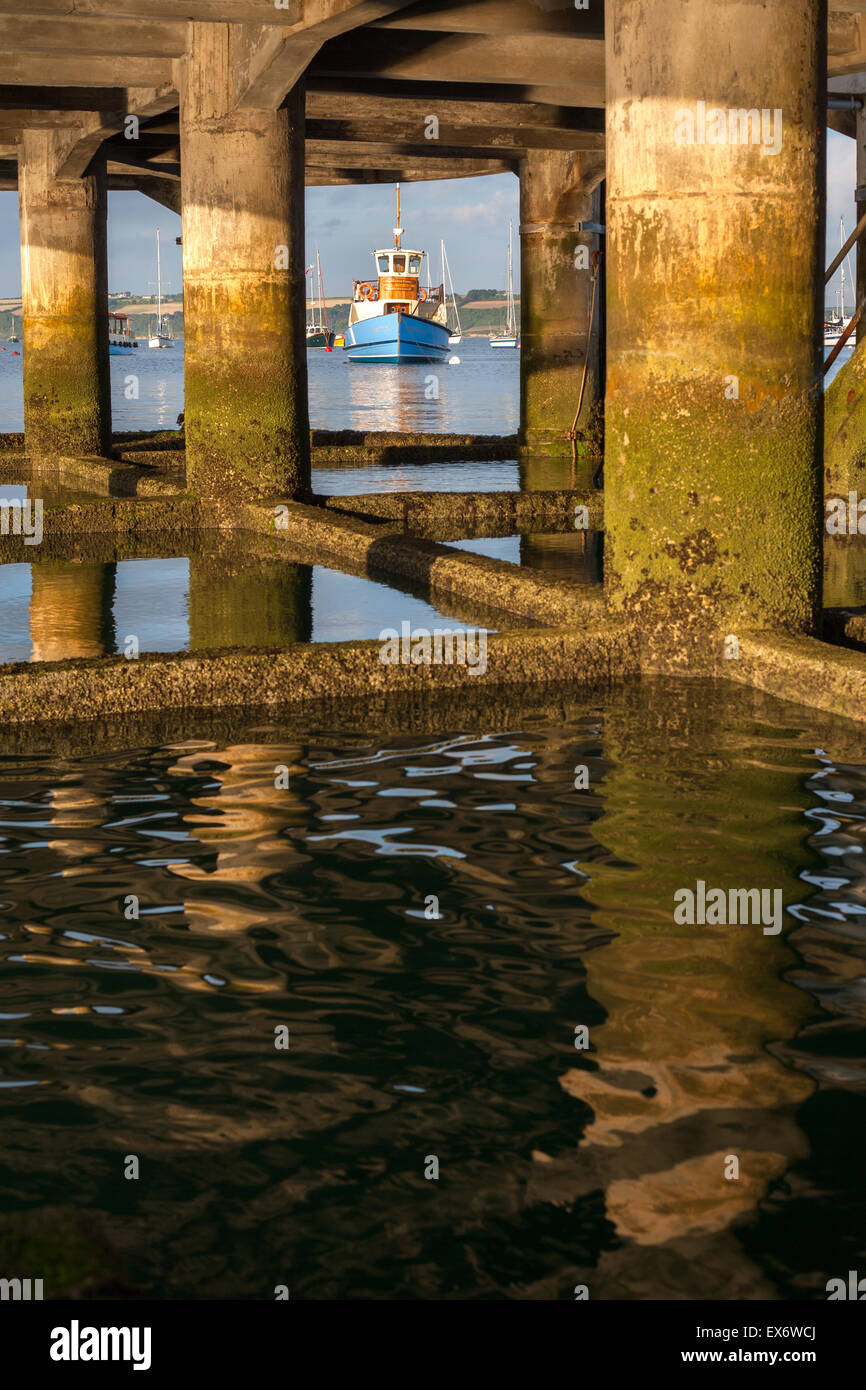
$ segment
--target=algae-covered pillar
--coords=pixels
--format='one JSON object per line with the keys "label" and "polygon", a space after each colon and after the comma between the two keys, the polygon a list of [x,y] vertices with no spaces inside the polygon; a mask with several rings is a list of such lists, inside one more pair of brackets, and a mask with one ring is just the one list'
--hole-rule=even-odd
{"label": "algae-covered pillar", "polygon": [[108,454],[111,440],[108,328],[105,166],[81,178],[58,180],[63,131],[48,129],[26,129],[22,135],[19,158],[19,188],[22,278],[23,370],[25,448],[32,457]]}
{"label": "algae-covered pillar", "polygon": [[823,135],[826,74],[826,7],[822,0],[689,0],[608,0],[606,8],[607,122],[607,363],[605,472],[606,580],[610,604],[639,614],[646,631],[664,637],[670,651],[683,649],[705,623],[728,634],[754,625],[810,630],[820,604],[822,410],[819,323],[823,274]]}
{"label": "algae-covered pillar", "polygon": [[[588,460],[600,447],[600,363],[599,340],[600,306],[597,301],[593,329],[588,331],[589,310],[592,293],[593,255],[598,246],[598,236],[577,231],[579,222],[598,221],[599,197],[595,192],[604,173],[600,156],[532,148],[520,162],[520,302],[521,358],[520,366],[521,442],[528,448],[551,455],[572,457],[571,431],[576,419],[576,449],[588,481],[594,464]],[[579,415],[581,379],[588,358],[587,377]]]}
{"label": "algae-covered pillar", "polygon": [[269,492],[291,497],[309,487],[309,440],[304,319],[304,110],[302,85],[297,84],[282,107],[250,107],[248,25],[193,23],[188,26],[190,47],[179,69],[185,349],[185,423],[188,486],[198,494],[224,497],[244,492]]}

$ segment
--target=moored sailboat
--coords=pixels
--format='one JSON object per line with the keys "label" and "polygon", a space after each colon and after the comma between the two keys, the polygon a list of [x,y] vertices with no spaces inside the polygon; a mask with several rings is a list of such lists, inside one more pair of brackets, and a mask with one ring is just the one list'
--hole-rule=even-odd
{"label": "moored sailboat", "polygon": [[316,255],[317,285],[314,293],[313,280],[313,266],[308,267],[306,272],[311,281],[306,330],[306,346],[312,348],[324,348],[331,351],[334,341],[334,334],[328,327],[323,285],[320,255],[317,246]]}
{"label": "moored sailboat", "polygon": [[450,294],[450,310],[446,307],[449,329],[449,345],[459,345],[462,341],[462,330],[453,287],[453,282],[445,249],[444,239],[441,240],[442,278],[443,290],[445,289],[447,276],[447,283]]}
{"label": "moored sailboat", "polygon": [[[837,292],[838,298],[838,306],[824,324],[824,348],[834,347],[839,341],[844,331],[850,322],[850,316],[845,316],[845,261],[843,260],[840,269],[840,286]],[[840,249],[845,246],[845,229],[844,218],[840,218]],[[853,332],[846,341],[844,349],[853,349],[856,340]]]}
{"label": "moored sailboat", "polygon": [[350,361],[399,363],[440,361],[448,357],[449,337],[443,284],[429,290],[420,285],[421,268],[426,252],[401,247],[403,230],[400,226],[400,192],[397,184],[397,225],[394,229],[394,247],[374,250],[373,254],[376,276],[368,281],[355,281],[344,347]]}
{"label": "moored sailboat", "polygon": [[168,318],[162,314],[161,254],[160,239],[160,232],[158,228],[156,233],[157,243],[157,313],[155,325],[150,326],[148,340],[148,347],[158,349],[173,347],[173,338]]}
{"label": "moored sailboat", "polygon": [[507,287],[506,306],[507,320],[504,329],[497,335],[491,337],[488,342],[492,348],[517,348],[519,344],[517,333],[517,324],[513,288],[513,222],[509,220],[509,235],[507,259]]}

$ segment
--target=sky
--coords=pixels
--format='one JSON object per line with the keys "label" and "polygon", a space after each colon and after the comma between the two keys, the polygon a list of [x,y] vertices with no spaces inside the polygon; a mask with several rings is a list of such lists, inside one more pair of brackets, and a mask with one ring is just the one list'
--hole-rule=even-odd
{"label": "sky", "polygon": [[[519,190],[517,177],[509,173],[482,177],[401,185],[401,214],[405,246],[427,250],[432,256],[431,281],[440,283],[439,238],[444,238],[455,289],[460,294],[474,288],[505,288],[508,221],[513,218],[517,237]],[[312,264],[318,244],[327,296],[351,292],[352,279],[368,279],[373,272],[372,249],[392,244],[396,210],[394,184],[311,188],[306,191],[307,264]],[[180,217],[138,192],[113,192],[108,195],[109,292],[155,293],[157,227],[161,232],[163,290],[177,291],[181,285],[181,250],[174,241],[181,233]],[[17,192],[0,192],[0,298],[20,294],[20,255]],[[515,287],[520,278],[515,239]]]}
{"label": "sky", "polygon": [[[473,288],[505,289],[508,221],[519,224],[518,179],[508,173],[483,177],[402,185],[401,212],[405,245],[428,250],[433,258],[431,280],[439,282],[439,240],[444,237],[456,292],[464,293]],[[372,272],[372,247],[391,244],[395,217],[394,186],[382,184],[308,189],[306,195],[307,264],[313,261],[317,244],[321,254],[326,294],[330,297],[349,292],[353,278],[368,278]],[[155,232],[159,227],[163,248],[163,289],[176,292],[181,287],[181,252],[174,239],[181,234],[181,218],[143,195],[131,192],[109,193],[109,290],[154,293],[156,274]],[[839,248],[839,217],[844,216],[848,233],[855,224],[855,141],[830,130],[828,136],[827,264]],[[0,298],[20,295],[20,264],[17,193],[0,191]],[[519,257],[515,253],[515,289],[519,286]],[[831,293],[838,286],[838,271],[830,287]]]}

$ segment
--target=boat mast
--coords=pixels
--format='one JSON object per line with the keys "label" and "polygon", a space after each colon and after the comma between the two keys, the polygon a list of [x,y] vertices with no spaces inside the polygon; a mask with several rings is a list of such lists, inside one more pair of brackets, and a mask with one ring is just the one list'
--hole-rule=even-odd
{"label": "boat mast", "polygon": [[157,337],[162,333],[161,293],[161,261],[160,238],[160,230],[157,228],[157,281],[158,303],[157,326]]}
{"label": "boat mast", "polygon": [[327,316],[325,303],[323,282],[319,250],[317,246],[316,251],[317,269],[318,273],[319,293],[320,325],[326,332],[328,328]]}
{"label": "boat mast", "polygon": [[397,224],[394,229],[394,245],[396,249],[400,249],[400,239],[403,230],[400,224],[400,183],[396,184],[396,205],[397,215],[396,220]]}
{"label": "boat mast", "polygon": [[507,316],[508,320],[507,331],[508,336],[514,336],[516,326],[514,308],[513,284],[512,248],[513,222],[510,218],[509,223],[509,237],[507,271],[508,284],[507,289]]}
{"label": "boat mast", "polygon": [[462,333],[450,269],[445,249],[444,239],[441,239],[443,294],[447,295],[449,288],[454,318],[454,327],[453,332],[457,335],[461,335]]}

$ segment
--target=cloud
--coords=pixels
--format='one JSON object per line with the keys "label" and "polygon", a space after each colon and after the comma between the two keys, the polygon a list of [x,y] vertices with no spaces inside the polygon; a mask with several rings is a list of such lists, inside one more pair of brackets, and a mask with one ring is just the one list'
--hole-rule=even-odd
{"label": "cloud", "polygon": [[516,217],[518,210],[518,200],[516,190],[512,193],[500,188],[487,201],[470,204],[466,203],[460,204],[449,210],[448,216],[450,221],[458,225],[466,225],[478,227],[491,227],[503,224],[509,216]]}

